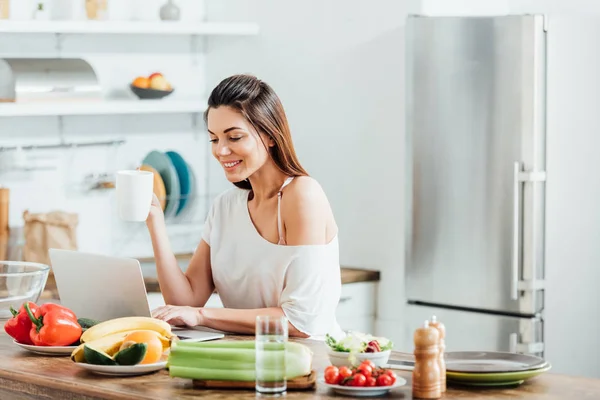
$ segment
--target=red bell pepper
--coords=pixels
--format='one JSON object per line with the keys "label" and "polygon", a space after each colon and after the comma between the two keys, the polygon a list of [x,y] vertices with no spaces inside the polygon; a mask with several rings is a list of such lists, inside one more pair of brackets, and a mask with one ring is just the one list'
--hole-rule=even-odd
{"label": "red bell pepper", "polygon": [[43,346],[68,346],[78,341],[82,333],[82,329],[75,314],[69,309],[59,305],[50,303],[47,303],[40,306],[33,314],[27,304],[25,308],[32,322],[32,326],[30,332],[30,337],[34,345]]}
{"label": "red bell pepper", "polygon": [[[25,308],[24,303],[17,312],[11,305],[10,310],[13,316],[13,317],[5,323],[4,328],[7,333],[8,334],[19,343],[31,345],[33,343],[30,338],[30,334],[32,323]],[[38,307],[34,302],[28,302],[29,308],[35,313]]]}

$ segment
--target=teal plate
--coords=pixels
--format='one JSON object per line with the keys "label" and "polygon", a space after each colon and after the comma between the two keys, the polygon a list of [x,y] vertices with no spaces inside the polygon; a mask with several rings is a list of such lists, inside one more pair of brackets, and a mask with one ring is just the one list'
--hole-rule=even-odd
{"label": "teal plate", "polygon": [[180,200],[175,214],[178,215],[180,214],[188,202],[191,191],[191,176],[188,164],[180,154],[174,151],[168,151],[164,154],[169,157],[171,162],[175,168],[178,176],[179,185],[180,193],[179,191]]}
{"label": "teal plate", "polygon": [[448,381],[451,382],[463,385],[482,386],[503,386],[516,385],[527,379],[529,379],[539,375],[551,369],[551,365],[548,364],[542,368],[534,369],[525,371],[521,371],[497,373],[471,373],[447,371],[446,376]]}
{"label": "teal plate", "polygon": [[147,154],[142,163],[151,166],[158,171],[162,178],[165,186],[167,198],[166,207],[164,212],[166,217],[174,217],[179,208],[179,203],[181,195],[178,173],[169,156],[162,152],[154,150]]}

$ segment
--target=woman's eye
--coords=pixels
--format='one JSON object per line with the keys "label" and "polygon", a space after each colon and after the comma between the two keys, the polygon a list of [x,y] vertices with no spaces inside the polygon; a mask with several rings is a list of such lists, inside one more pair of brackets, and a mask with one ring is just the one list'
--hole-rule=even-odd
{"label": "woman's eye", "polygon": [[219,140],[217,139],[210,139],[209,142],[214,143],[215,143]]}
{"label": "woman's eye", "polygon": [[231,136],[230,141],[236,142],[234,141],[238,141],[242,138],[240,137],[232,137]]}

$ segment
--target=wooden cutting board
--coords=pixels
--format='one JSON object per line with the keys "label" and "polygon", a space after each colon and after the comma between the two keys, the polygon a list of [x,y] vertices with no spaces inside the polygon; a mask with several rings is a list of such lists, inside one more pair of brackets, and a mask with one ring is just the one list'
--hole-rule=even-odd
{"label": "wooden cutting board", "polygon": [[[236,381],[214,380],[193,380],[193,384],[194,388],[205,389],[255,389],[255,381]],[[287,380],[287,390],[307,390],[315,387],[317,374],[314,369],[310,374],[302,377],[295,378],[291,380]]]}

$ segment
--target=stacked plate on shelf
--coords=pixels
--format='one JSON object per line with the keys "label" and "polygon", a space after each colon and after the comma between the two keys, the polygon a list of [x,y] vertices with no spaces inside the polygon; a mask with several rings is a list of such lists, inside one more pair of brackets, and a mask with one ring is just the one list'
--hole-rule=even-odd
{"label": "stacked plate on shelf", "polygon": [[154,173],[154,192],[159,200],[166,218],[184,216],[192,210],[197,197],[196,193],[197,185],[196,178],[191,167],[180,154],[174,151],[163,152],[154,150],[147,154],[143,160],[141,169]]}
{"label": "stacked plate on shelf", "polygon": [[[445,356],[446,364],[446,378],[449,385],[453,384],[471,386],[487,386],[491,387],[504,386],[513,386],[521,384],[527,379],[532,378],[550,370],[551,365],[542,358],[530,355],[506,352],[463,351],[465,352],[446,352]],[[407,353],[393,353],[391,358],[388,362],[388,368],[412,370],[414,366],[414,355]]]}

